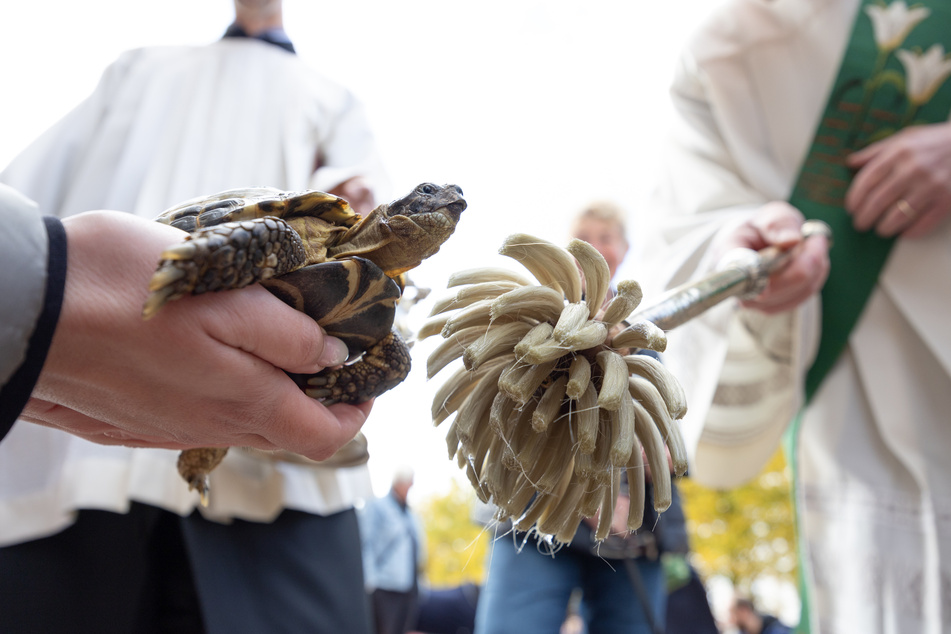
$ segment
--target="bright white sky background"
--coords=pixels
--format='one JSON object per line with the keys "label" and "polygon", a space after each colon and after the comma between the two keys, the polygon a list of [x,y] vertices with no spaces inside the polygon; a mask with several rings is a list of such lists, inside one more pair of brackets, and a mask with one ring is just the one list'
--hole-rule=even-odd
{"label": "bright white sky background", "polygon": [[[519,264],[495,254],[507,234],[524,231],[564,245],[571,217],[590,199],[614,199],[631,213],[630,239],[637,244],[635,213],[643,208],[664,127],[668,84],[679,48],[714,2],[699,0],[490,0],[478,3],[437,0],[285,0],[285,25],[301,56],[322,72],[348,86],[365,102],[394,186],[385,199],[404,194],[420,182],[455,183],[464,189],[469,205],[455,235],[442,250],[413,273],[413,280],[439,294],[451,272],[491,263],[519,269]],[[125,49],[158,44],[201,44],[218,38],[233,17],[231,0],[163,0],[157,3],[128,0],[28,0],[4,5],[0,41],[0,166],[4,166],[33,139],[93,90],[103,69]],[[429,411],[432,393],[449,371],[426,383],[425,359],[437,340],[421,342],[414,350],[414,372],[400,388],[380,398],[365,429],[370,442],[372,474],[377,495],[386,492],[393,468],[408,463],[416,469],[415,499],[446,491],[451,479],[466,480],[446,455],[443,428],[432,428]],[[414,310],[410,322],[417,327],[428,313],[432,298]],[[620,277],[639,278],[629,265]]]}

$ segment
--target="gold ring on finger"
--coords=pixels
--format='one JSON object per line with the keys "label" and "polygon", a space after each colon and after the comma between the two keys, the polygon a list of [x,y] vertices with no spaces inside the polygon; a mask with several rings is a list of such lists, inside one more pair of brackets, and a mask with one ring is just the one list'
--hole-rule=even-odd
{"label": "gold ring on finger", "polygon": [[895,204],[895,208],[909,220],[913,220],[917,217],[918,213],[905,199],[899,199]]}

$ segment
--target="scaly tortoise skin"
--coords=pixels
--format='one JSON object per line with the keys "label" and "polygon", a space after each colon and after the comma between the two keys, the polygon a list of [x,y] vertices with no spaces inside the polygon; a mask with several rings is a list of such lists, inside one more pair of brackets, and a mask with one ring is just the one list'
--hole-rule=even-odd
{"label": "scaly tortoise skin", "polygon": [[[437,251],[453,231],[467,205],[459,186],[423,183],[402,199],[379,206],[364,217],[355,213],[344,199],[319,191],[285,192],[271,188],[239,189],[189,201],[164,212],[156,220],[190,232],[188,239],[167,249],[150,283],[150,294],[143,309],[143,317],[149,319],[167,302],[189,294],[240,288],[258,282],[283,301],[314,318],[328,333],[345,341],[354,362],[311,375],[289,374],[307,394],[327,404],[364,402],[400,384],[410,371],[409,349],[393,328],[396,304],[401,294],[403,274]],[[221,462],[228,448],[201,448],[182,451],[177,468],[186,482],[206,500],[208,474]]]}

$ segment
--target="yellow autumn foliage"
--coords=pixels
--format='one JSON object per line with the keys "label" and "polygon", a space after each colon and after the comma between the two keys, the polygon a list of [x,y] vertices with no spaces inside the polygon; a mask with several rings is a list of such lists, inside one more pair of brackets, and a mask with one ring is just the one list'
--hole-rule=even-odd
{"label": "yellow autumn foliage", "polygon": [[795,583],[796,575],[795,517],[792,502],[789,473],[782,451],[778,451],[759,475],[746,485],[730,490],[715,490],[704,487],[686,477],[679,481],[693,554],[691,561],[703,578],[718,575],[729,578],[740,591],[749,592],[753,582],[759,575],[772,575]]}
{"label": "yellow autumn foliage", "polygon": [[469,583],[482,584],[485,576],[484,566],[491,535],[471,520],[472,510],[476,500],[474,492],[453,482],[451,489],[446,495],[433,497],[421,504],[418,511],[425,528],[427,545],[426,578],[432,588],[447,588]]}
{"label": "yellow autumn foliage", "polygon": [[[779,450],[758,477],[746,485],[730,490],[715,490],[704,487],[687,477],[678,481],[684,505],[692,551],[691,561],[703,578],[719,575],[730,579],[740,591],[749,592],[753,582],[759,575],[770,575],[796,582],[796,554],[793,507],[790,492],[790,480],[783,454]],[[472,490],[454,482],[447,494],[430,498],[419,505],[418,510],[424,524],[427,542],[426,578],[430,586],[437,588],[453,587],[466,583],[482,584],[485,577],[486,555],[494,533],[473,522],[471,516],[476,500]]]}

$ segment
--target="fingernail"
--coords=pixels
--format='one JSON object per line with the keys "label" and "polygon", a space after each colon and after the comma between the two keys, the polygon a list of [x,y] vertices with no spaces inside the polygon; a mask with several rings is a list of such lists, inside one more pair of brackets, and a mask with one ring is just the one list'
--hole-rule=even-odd
{"label": "fingernail", "polygon": [[775,238],[775,243],[778,244],[783,245],[797,242],[801,237],[800,231],[794,229],[786,228],[777,232]]}
{"label": "fingernail", "polygon": [[335,337],[329,336],[325,336],[323,349],[318,362],[325,367],[337,366],[345,362],[349,355],[348,349],[345,343],[341,340]]}

